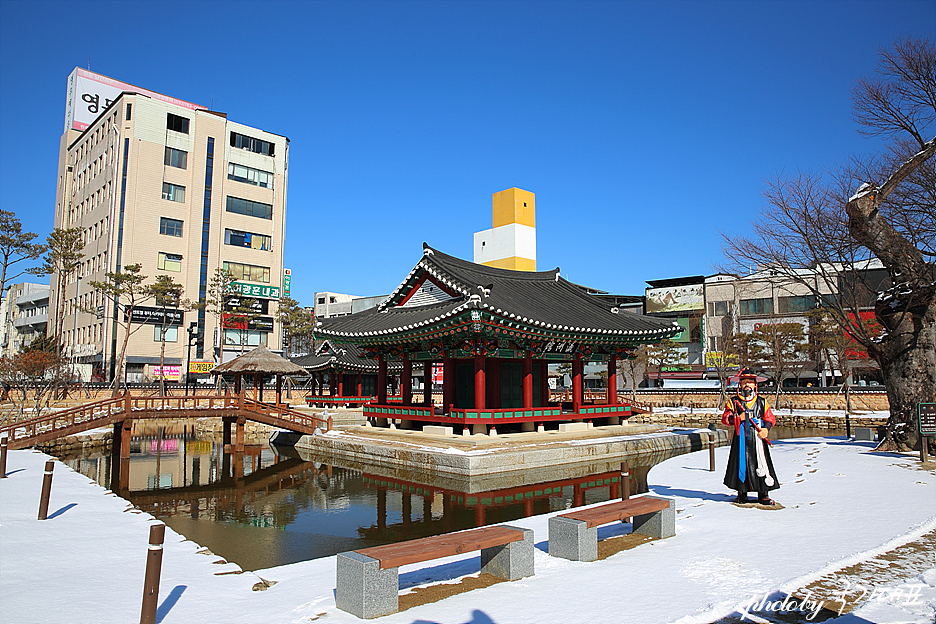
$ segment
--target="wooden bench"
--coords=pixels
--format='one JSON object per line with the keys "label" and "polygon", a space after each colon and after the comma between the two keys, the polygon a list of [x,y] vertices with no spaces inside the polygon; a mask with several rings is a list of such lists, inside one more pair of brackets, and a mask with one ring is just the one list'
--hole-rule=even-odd
{"label": "wooden bench", "polygon": [[398,566],[481,550],[481,572],[506,580],[515,580],[533,575],[533,531],[505,525],[485,527],[341,553],[337,554],[336,607],[362,618],[373,618],[397,612],[399,608],[398,594],[399,585]]}
{"label": "wooden bench", "polygon": [[646,495],[639,497],[606,503],[598,506],[558,515],[549,519],[548,528],[549,555],[576,561],[593,561],[597,559],[597,527],[602,525],[632,517],[633,532],[656,538],[665,538],[675,535],[675,500]]}

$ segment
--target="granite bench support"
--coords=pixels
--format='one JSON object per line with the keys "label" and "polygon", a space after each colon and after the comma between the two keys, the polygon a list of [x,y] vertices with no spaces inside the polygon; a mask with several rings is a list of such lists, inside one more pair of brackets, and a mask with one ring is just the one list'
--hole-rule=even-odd
{"label": "granite bench support", "polygon": [[506,580],[515,580],[533,575],[533,530],[505,525],[485,527],[337,554],[336,607],[362,618],[373,618],[397,612],[399,608],[399,566],[477,550],[481,550],[481,572]]}
{"label": "granite bench support", "polygon": [[597,545],[597,528],[602,525],[632,517],[633,533],[643,534],[654,538],[665,538],[675,535],[675,500],[651,496],[642,496],[555,516],[549,519],[548,528],[548,550],[550,555],[575,561],[593,561],[598,558]]}

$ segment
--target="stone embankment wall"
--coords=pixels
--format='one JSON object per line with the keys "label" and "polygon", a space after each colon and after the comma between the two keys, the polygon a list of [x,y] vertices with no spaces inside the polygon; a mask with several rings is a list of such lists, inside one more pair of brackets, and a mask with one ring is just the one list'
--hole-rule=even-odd
{"label": "stone embankment wall", "polygon": [[[654,391],[637,392],[637,403],[657,407],[687,407],[697,409],[718,409],[720,396],[719,391],[703,391],[695,390],[675,391],[668,392]],[[844,410],[846,406],[844,393],[810,391],[800,392],[781,392],[779,405],[774,405],[774,393],[767,391],[761,391],[762,395],[767,397],[774,409]],[[886,393],[882,391],[851,391],[851,409],[858,411],[889,411],[889,405]],[[628,400],[632,399],[629,394],[622,397]]]}

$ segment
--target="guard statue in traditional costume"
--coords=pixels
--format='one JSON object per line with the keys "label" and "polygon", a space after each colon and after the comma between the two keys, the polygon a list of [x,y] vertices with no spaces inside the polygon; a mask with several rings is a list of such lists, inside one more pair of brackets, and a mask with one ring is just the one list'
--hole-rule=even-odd
{"label": "guard statue in traditional costume", "polygon": [[765,398],[758,395],[756,382],[764,380],[748,369],[744,369],[735,377],[738,381],[738,394],[729,400],[722,417],[722,424],[735,427],[724,482],[726,486],[739,492],[735,502],[741,504],[747,503],[747,492],[756,492],[758,504],[774,505],[767,492],[780,487],[771,459],[768,436],[770,428],[775,424],[775,418]]}

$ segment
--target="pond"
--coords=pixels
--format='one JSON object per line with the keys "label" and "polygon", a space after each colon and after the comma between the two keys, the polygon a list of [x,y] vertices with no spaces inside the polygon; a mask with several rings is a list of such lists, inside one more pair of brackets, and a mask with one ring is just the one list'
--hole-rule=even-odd
{"label": "pond", "polygon": [[[449,480],[420,477],[413,470],[394,471],[357,464],[353,468],[334,460],[327,464],[289,448],[275,448],[266,443],[247,445],[242,460],[224,452],[220,438],[197,437],[191,424],[165,428],[150,423],[134,423],[129,466],[129,488],[120,494],[140,509],[160,519],[177,532],[248,571],[327,556],[346,551],[498,523],[621,497],[620,470],[589,472],[589,465],[560,466],[544,480],[540,471],[537,483],[526,483],[522,474],[486,491],[463,491]],[[110,489],[112,472],[110,453],[62,454],[61,459],[70,467]],[[652,465],[679,453],[656,454],[631,460],[631,494],[647,492],[647,474]],[[837,434],[827,430],[791,431],[782,437]],[[234,469],[234,461],[243,461],[243,468]]]}

